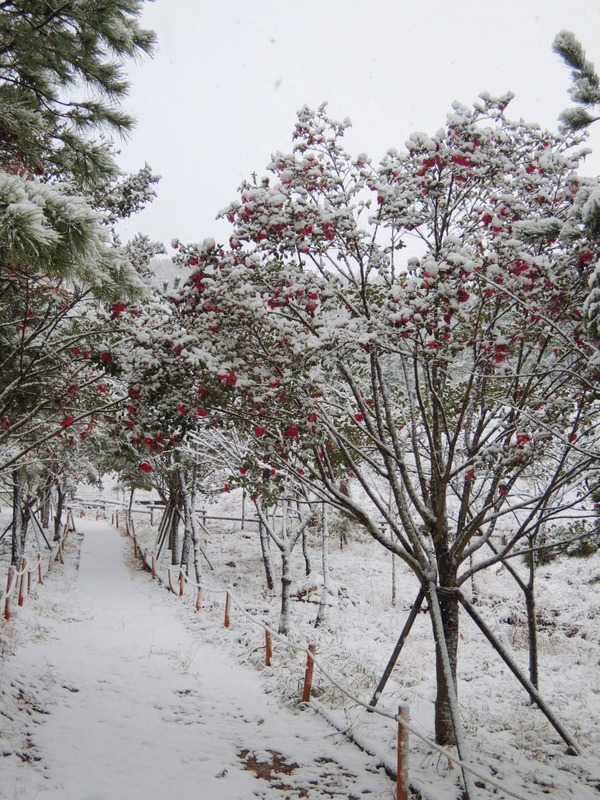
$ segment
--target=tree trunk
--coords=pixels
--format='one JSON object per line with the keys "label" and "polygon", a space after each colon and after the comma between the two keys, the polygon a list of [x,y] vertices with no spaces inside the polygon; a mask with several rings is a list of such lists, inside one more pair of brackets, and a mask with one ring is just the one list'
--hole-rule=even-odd
{"label": "tree trunk", "polygon": [[305,574],[308,576],[311,572],[311,566],[310,559],[308,551],[308,544],[307,540],[308,536],[308,529],[304,529],[302,533],[302,552],[304,560],[305,566]]}
{"label": "tree trunk", "polygon": [[20,556],[19,545],[20,513],[21,509],[21,478],[19,470],[15,469],[12,474],[13,480],[13,496],[11,550],[11,565],[17,568]]}
{"label": "tree trunk", "polygon": [[[456,693],[456,679],[459,624],[459,609],[457,596],[453,594],[445,594],[441,591],[439,598],[439,604],[443,634],[443,641],[434,628],[434,632],[436,659],[436,680],[435,721],[435,739],[438,744],[443,745],[456,744],[452,704],[452,698]],[[445,649],[451,674],[452,686],[449,685],[444,662],[445,656]],[[428,596],[428,600],[431,609],[431,600]]]}
{"label": "tree trunk", "polygon": [[179,506],[175,505],[170,523],[169,538],[169,548],[171,552],[171,565],[177,566],[179,562],[178,533],[180,519],[179,516]]}
{"label": "tree trunk", "polygon": [[530,681],[536,689],[539,689],[538,650],[538,636],[536,612],[535,583],[535,552],[530,552],[529,577],[528,584],[524,590],[527,615],[528,631],[529,657],[529,673]]}
{"label": "tree trunk", "polygon": [[278,632],[283,635],[289,635],[290,619],[290,598],[291,584],[290,553],[283,549],[281,551],[281,564],[282,568],[281,581],[281,606]]}
{"label": "tree trunk", "polygon": [[263,561],[268,589],[272,591],[274,587],[274,581],[269,549],[269,539],[262,521],[259,521],[259,534]]}
{"label": "tree trunk", "polygon": [[54,523],[54,541],[59,541],[61,532],[62,516],[66,494],[66,486],[61,485],[61,481],[57,481],[56,485],[57,493],[57,499]]}
{"label": "tree trunk", "polygon": [[41,489],[41,528],[48,530],[50,523],[51,493],[52,485],[50,477],[47,477],[46,480]]}
{"label": "tree trunk", "polygon": [[[436,648],[437,693],[435,711],[435,740],[440,745],[455,744],[460,761],[468,762],[464,733],[460,716],[456,686],[456,670],[458,635],[458,592],[443,592],[449,586],[438,587],[431,581],[425,588],[432,624]],[[475,793],[472,776],[466,768],[462,768],[465,800],[473,800]],[[446,575],[446,580],[452,575]]]}
{"label": "tree trunk", "polygon": [[135,490],[136,489],[132,488],[130,494],[129,504],[128,509],[128,519],[130,523],[131,521],[131,516]]}
{"label": "tree trunk", "polygon": [[322,514],[322,558],[323,584],[321,597],[315,622],[315,628],[320,626],[326,622],[328,606],[327,604],[329,592],[329,582],[328,575],[329,571],[328,554],[328,529],[326,511],[326,507],[323,503]]}

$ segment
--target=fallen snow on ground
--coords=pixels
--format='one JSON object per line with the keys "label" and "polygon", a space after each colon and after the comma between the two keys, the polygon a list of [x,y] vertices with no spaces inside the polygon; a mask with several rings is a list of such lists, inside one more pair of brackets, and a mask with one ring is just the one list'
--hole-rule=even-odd
{"label": "fallen snow on ground", "polygon": [[[14,652],[1,669],[2,701],[13,717],[0,750],[13,753],[0,761],[6,798],[40,796],[86,800],[127,797],[163,798],[168,790],[182,798],[394,797],[392,783],[375,763],[395,764],[396,727],[386,719],[366,712],[316,671],[314,693],[330,719],[379,756],[374,760],[364,755],[310,710],[298,710],[305,660],[301,653],[276,641],[272,666],[264,666],[264,633],[233,605],[230,628],[223,628],[224,588],[229,586],[240,604],[257,620],[278,624],[278,590],[267,590],[256,529],[250,524],[212,520],[202,545],[214,569],[203,563],[204,584],[220,591],[203,591],[201,612],[194,613],[194,591],[179,599],[138,567],[131,553],[131,542],[105,527],[77,520],[85,532],[80,574],[72,573],[68,557],[62,575],[56,574],[1,632]],[[567,756],[565,745],[468,618],[461,621],[459,693],[471,761],[484,779],[477,778],[477,800],[508,797],[597,800],[600,794],[600,556],[564,560],[539,568],[537,593],[540,624],[540,682],[542,695],[583,749],[582,757]],[[293,601],[291,643],[302,647],[315,642],[320,663],[355,695],[369,701],[418,590],[414,577],[396,561],[396,606],[391,605],[392,559],[377,543],[355,531],[342,550],[334,536],[330,546],[330,595],[326,624],[315,630],[321,566],[318,535],[309,542],[313,573],[307,580],[300,545],[295,549],[293,571],[299,600]],[[435,670],[429,618],[420,613],[378,707],[393,713],[401,702],[409,702],[412,723],[426,738],[432,736]],[[525,671],[527,666],[526,623],[522,595],[501,566],[477,577],[471,589],[477,593],[479,610]],[[460,796],[460,770],[414,734],[411,738],[410,783],[424,800],[457,800]],[[158,532],[136,515],[138,538],[151,550]],[[208,513],[239,515],[239,498],[226,497]],[[272,555],[278,581],[276,549]]]}
{"label": "fallen snow on ground", "polygon": [[247,798],[393,797],[389,779],[373,762],[311,711],[292,713],[263,692],[258,674],[210,643],[210,636],[194,633],[180,620],[176,600],[157,588],[144,573],[134,571],[123,562],[128,543],[106,522],[77,521],[84,534],[79,572],[73,569],[77,555],[76,536],[68,539],[64,569],[58,566],[1,632],[7,652],[1,666],[1,797],[82,800],[159,800],[173,795],[182,800],[231,800]]}

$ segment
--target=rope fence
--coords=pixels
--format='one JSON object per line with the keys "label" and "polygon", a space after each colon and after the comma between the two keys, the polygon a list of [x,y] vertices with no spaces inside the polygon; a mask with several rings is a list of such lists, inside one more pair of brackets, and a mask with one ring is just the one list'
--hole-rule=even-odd
{"label": "rope fence", "polygon": [[11,601],[16,593],[18,607],[24,606],[25,598],[31,593],[32,583],[32,576],[35,572],[38,585],[43,585],[43,577],[50,572],[53,564],[57,559],[63,564],[63,550],[65,541],[69,531],[75,531],[75,527],[72,512],[68,509],[66,521],[62,529],[59,539],[51,550],[49,554],[42,556],[41,552],[37,554],[36,560],[31,563],[27,557],[21,556],[17,566],[13,565],[8,566],[6,589],[0,597],[0,609],[3,609],[2,616],[4,620],[9,621],[13,613],[11,609]]}
{"label": "rope fence", "polygon": [[[397,800],[407,800],[411,797],[408,775],[409,732],[433,750],[486,785],[502,792],[505,796],[520,800],[531,799],[508,788],[423,735],[410,721],[409,707],[402,703],[395,714],[371,705],[355,695],[334,678],[316,656],[317,648],[314,643],[304,647],[291,642],[265,623],[249,613],[242,601],[238,599],[230,587],[225,588],[193,581],[182,567],[172,566],[160,567],[154,553],[141,547],[137,539],[133,520],[125,519],[125,533],[132,538],[134,556],[142,561],[143,568],[151,574],[153,579],[161,579],[173,594],[180,597],[184,595],[186,586],[195,591],[195,611],[200,611],[203,593],[225,596],[223,625],[229,629],[231,622],[231,612],[233,607],[254,626],[263,630],[265,639],[265,666],[271,666],[273,651],[273,642],[277,642],[288,650],[302,654],[307,659],[302,694],[302,702],[310,706],[338,730],[353,739],[358,746],[380,760],[387,773],[395,779],[397,784]],[[311,696],[314,668],[333,686],[356,705],[394,723],[397,727],[397,762],[395,766],[366,742],[357,740],[354,734],[340,727],[325,710],[320,703],[316,703]],[[113,516],[113,525],[119,527],[118,514]]]}

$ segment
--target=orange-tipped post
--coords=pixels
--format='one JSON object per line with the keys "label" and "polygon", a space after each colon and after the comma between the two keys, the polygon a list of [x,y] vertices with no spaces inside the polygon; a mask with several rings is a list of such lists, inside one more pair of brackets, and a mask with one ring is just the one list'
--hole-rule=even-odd
{"label": "orange-tipped post", "polygon": [[271,666],[272,652],[272,644],[271,635],[269,630],[265,629],[265,666]]}
{"label": "orange-tipped post", "polygon": [[10,594],[13,581],[14,570],[14,566],[10,565],[8,569],[6,595],[4,613],[4,618],[9,621],[11,616],[10,609]]}
{"label": "orange-tipped post", "polygon": [[307,703],[310,702],[314,665],[313,657],[316,652],[316,644],[312,644],[308,646],[304,684],[302,697],[302,701]]}
{"label": "orange-tipped post", "polygon": [[409,732],[407,726],[410,719],[409,706],[405,704],[398,706],[398,732],[397,755],[397,800],[409,800],[408,771],[409,747]]}
{"label": "orange-tipped post", "polygon": [[228,628],[230,624],[229,610],[230,598],[229,592],[227,592],[226,597],[225,607],[224,622],[224,627]]}

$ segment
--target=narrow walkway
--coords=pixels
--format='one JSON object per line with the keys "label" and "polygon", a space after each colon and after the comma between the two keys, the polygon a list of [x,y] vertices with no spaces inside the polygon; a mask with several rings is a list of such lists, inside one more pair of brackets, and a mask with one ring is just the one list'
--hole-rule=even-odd
{"label": "narrow walkway", "polygon": [[39,762],[24,763],[12,792],[1,782],[6,798],[81,800],[163,800],[172,796],[182,800],[245,800],[249,798],[387,798],[394,797],[390,782],[364,755],[311,713],[288,713],[263,693],[257,673],[237,665],[222,652],[193,637],[167,598],[145,574],[131,571],[125,564],[125,539],[106,523],[77,520],[84,533],[79,571],[72,587],[64,584],[62,596],[45,586],[40,592],[39,632],[11,658],[11,671],[32,687],[41,716],[31,742]]}

